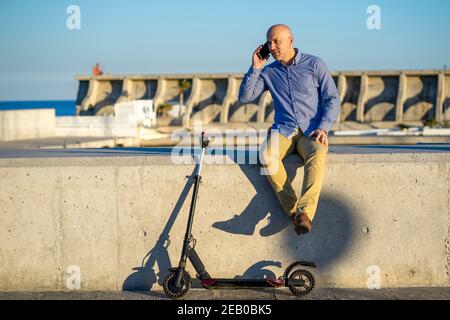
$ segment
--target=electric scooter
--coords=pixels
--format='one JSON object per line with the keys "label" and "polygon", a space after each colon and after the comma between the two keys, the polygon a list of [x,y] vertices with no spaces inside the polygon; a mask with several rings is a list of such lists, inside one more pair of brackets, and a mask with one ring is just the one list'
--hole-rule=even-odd
{"label": "electric scooter", "polygon": [[210,142],[205,136],[205,132],[202,132],[201,139],[201,152],[198,166],[194,176],[194,187],[187,226],[180,261],[178,267],[170,268],[169,273],[165,278],[163,282],[163,287],[164,291],[168,297],[176,299],[181,298],[189,292],[192,282],[192,278],[186,270],[187,259],[189,259],[197,273],[196,276],[200,281],[202,286],[207,289],[214,289],[218,288],[227,289],[254,288],[265,288],[288,287],[295,296],[302,296],[310,293],[316,283],[313,274],[302,267],[316,268],[315,262],[298,261],[294,262],[288,266],[283,275],[277,279],[273,278],[255,279],[235,279],[213,278],[210,275],[195,250],[196,241],[191,233],[193,222],[195,209],[199,187],[202,178],[201,173],[203,158],[206,150]]}

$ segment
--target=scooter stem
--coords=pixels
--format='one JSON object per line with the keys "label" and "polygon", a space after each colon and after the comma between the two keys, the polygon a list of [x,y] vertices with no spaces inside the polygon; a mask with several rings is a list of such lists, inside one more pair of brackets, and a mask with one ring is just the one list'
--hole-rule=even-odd
{"label": "scooter stem", "polygon": [[180,261],[178,271],[176,277],[175,285],[178,287],[180,286],[182,275],[186,266],[187,255],[193,222],[195,210],[199,187],[201,182],[201,172],[203,160],[205,153],[205,151],[208,146],[210,142],[208,139],[205,139],[205,134],[206,133],[202,132],[201,139],[201,153],[198,166],[198,169],[194,177],[194,188],[190,207],[187,227]]}

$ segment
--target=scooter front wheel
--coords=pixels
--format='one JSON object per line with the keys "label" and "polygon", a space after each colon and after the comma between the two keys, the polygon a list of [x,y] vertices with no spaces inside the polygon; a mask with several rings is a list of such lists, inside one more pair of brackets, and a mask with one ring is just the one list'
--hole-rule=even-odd
{"label": "scooter front wheel", "polygon": [[311,292],[314,287],[315,283],[315,280],[313,274],[307,270],[303,269],[298,269],[294,271],[289,275],[289,279],[301,280],[301,284],[299,285],[289,285],[289,288],[292,293],[296,296],[303,296]]}
{"label": "scooter front wheel", "polygon": [[165,278],[163,282],[163,289],[167,296],[174,299],[178,299],[181,298],[186,295],[189,291],[191,287],[191,279],[188,273],[184,271],[182,277],[179,288],[175,285],[176,279],[176,273],[174,272],[170,272]]}

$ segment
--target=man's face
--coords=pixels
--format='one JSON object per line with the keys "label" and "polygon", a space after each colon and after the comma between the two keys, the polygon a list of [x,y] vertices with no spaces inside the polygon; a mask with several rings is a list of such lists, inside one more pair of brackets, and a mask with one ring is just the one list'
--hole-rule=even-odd
{"label": "man's face", "polygon": [[268,42],[270,52],[275,60],[284,60],[290,52],[290,51],[293,46],[293,41],[292,37],[289,32],[289,31],[281,29],[275,29],[270,31],[267,35],[267,44]]}

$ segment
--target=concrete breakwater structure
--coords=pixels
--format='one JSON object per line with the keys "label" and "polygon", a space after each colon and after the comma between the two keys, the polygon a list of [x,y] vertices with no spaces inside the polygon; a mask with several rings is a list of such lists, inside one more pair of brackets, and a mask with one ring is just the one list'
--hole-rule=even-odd
{"label": "concrete breakwater structure", "polygon": [[[178,104],[178,80],[186,80],[191,85],[184,92],[186,111],[179,119],[173,119],[171,124],[189,127],[193,121],[198,120],[206,124],[215,123],[272,122],[274,116],[272,98],[269,92],[265,92],[256,100],[251,103],[243,104],[238,101],[238,92],[244,74],[234,73],[230,74],[176,74],[128,75],[76,76],[79,83],[77,99],[77,115],[100,115],[113,113],[115,103],[143,99],[152,99],[156,107],[165,103]],[[450,72],[441,70],[404,70],[402,71],[366,71],[332,72],[333,78],[338,88],[342,104],[338,123],[353,121],[362,123],[381,122],[394,126],[399,123],[421,125],[423,121],[434,120],[440,123],[450,120]]]}
{"label": "concrete breakwater structure", "polygon": [[[77,97],[77,116],[56,117],[53,108],[49,103],[48,109],[0,111],[0,146],[7,148],[20,148],[29,146],[69,148],[73,147],[156,146],[174,146],[180,141],[172,136],[175,131],[187,131],[192,134],[200,127],[209,133],[219,132],[225,144],[250,144],[257,145],[263,140],[251,138],[256,131],[262,130],[266,133],[274,118],[273,102],[270,93],[266,92],[253,102],[244,104],[238,101],[238,91],[244,74],[176,74],[171,75],[105,75],[96,77],[78,76],[79,85]],[[437,70],[411,71],[333,72],[333,78],[337,85],[342,103],[340,115],[330,134],[330,144],[340,145],[387,144],[448,143],[450,139],[450,73]],[[179,97],[182,91],[184,98],[180,108]],[[157,112],[158,106],[163,111]]]}

